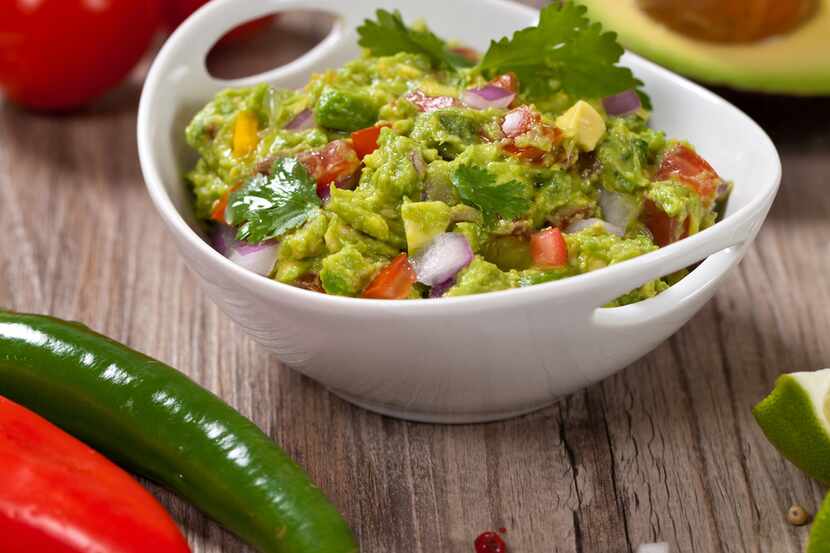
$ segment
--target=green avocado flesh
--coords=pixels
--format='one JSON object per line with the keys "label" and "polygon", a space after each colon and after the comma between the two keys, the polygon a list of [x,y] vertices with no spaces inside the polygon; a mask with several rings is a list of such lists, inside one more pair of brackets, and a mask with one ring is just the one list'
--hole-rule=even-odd
{"label": "green avocado flesh", "polygon": [[[413,52],[375,57],[368,52],[343,66],[314,75],[302,90],[278,90],[266,84],[222,91],[195,116],[185,132],[188,143],[198,152],[199,159],[186,178],[193,192],[197,216],[213,226],[225,213],[241,239],[278,241],[280,246],[270,279],[335,295],[359,297],[403,253],[415,259],[441,236],[451,232],[465,239],[475,257],[455,274],[444,295],[452,297],[528,286],[586,273],[656,250],[659,240],[642,215],[644,204],[660,211],[678,239],[712,225],[723,198],[705,197],[671,174],[657,175],[662,164],[680,147],[696,155],[691,147],[650,128],[646,110],[619,117],[606,114],[600,99],[570,97],[561,91],[546,97],[526,98],[522,89],[509,107],[477,109],[462,102],[464,90],[485,85],[489,80],[472,69],[447,70],[433,67],[427,57]],[[552,227],[560,228],[567,251],[565,261],[554,265],[540,261],[533,237]],[[242,217],[263,205],[285,210],[278,224],[265,225],[255,239],[250,226],[237,226]],[[678,277],[671,275],[643,285],[615,301],[613,305],[632,303],[657,295]],[[360,129],[381,126],[374,151],[363,151]],[[522,113],[531,113],[529,126],[516,137],[507,122]],[[405,298],[428,298],[431,286],[417,283],[406,289]],[[292,197],[280,187],[293,175],[297,178]],[[421,107],[418,98],[442,99],[439,106]],[[596,220],[577,231],[567,227],[588,219]],[[296,120],[310,111],[308,122],[298,130]],[[309,174],[284,160],[295,157]],[[346,181],[336,172],[350,166]],[[237,136],[254,125],[255,135]],[[310,192],[315,178],[320,199]],[[243,112],[246,125],[237,124]]]}
{"label": "green avocado flesh", "polygon": [[[806,14],[771,36],[759,36],[752,40],[740,40],[741,36],[735,36],[734,41],[708,40],[694,32],[683,32],[670,22],[660,21],[644,10],[644,5],[671,3],[645,0],[582,0],[591,18],[602,23],[604,27],[616,32],[620,43],[628,49],[682,74],[710,83],[731,86],[735,88],[775,93],[803,95],[830,95],[830,61],[827,39],[830,34],[830,0],[802,1]],[[770,25],[775,26],[774,14],[760,14],[768,17]],[[740,0],[724,0],[740,5]]]}

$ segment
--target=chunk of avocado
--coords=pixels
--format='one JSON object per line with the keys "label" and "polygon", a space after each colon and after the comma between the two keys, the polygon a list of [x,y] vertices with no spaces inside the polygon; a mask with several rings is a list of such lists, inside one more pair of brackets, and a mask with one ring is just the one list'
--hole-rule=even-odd
{"label": "chunk of avocado", "polygon": [[[741,89],[790,94],[830,94],[830,58],[827,47],[827,37],[830,32],[830,0],[796,0],[770,3],[750,2],[710,2],[714,9],[709,14],[701,13],[699,2],[674,2],[663,11],[677,21],[698,22],[710,28],[702,33],[673,24],[669,20],[644,11],[643,5],[661,4],[639,0],[582,0],[590,18],[601,23],[609,30],[617,32],[620,43],[627,48],[675,71],[710,83],[727,85]],[[747,11],[740,18],[727,20],[730,8],[743,5]],[[740,32],[740,25],[758,25],[757,32],[748,35]],[[724,36],[714,36],[710,30],[718,27],[732,30]],[[687,10],[694,10],[693,17],[685,17]]]}
{"label": "chunk of avocado", "polygon": [[378,108],[369,96],[360,92],[326,86],[321,93],[315,105],[314,114],[316,123],[320,126],[332,129],[351,132],[374,125],[378,116]]}
{"label": "chunk of avocado", "polygon": [[403,220],[409,254],[413,255],[437,235],[444,232],[450,223],[451,211],[448,205],[439,201],[428,201],[424,202],[414,202],[404,203],[401,208],[401,215]]}
{"label": "chunk of avocado", "polygon": [[587,102],[580,100],[556,119],[556,125],[563,131],[566,136],[573,138],[577,146],[584,151],[592,151],[605,133],[606,125],[601,115]]}
{"label": "chunk of avocado", "polygon": [[339,251],[324,258],[322,262],[322,268],[319,274],[323,288],[329,295],[356,296],[368,283],[381,267],[382,263],[364,257],[357,248],[351,245],[347,245]]}

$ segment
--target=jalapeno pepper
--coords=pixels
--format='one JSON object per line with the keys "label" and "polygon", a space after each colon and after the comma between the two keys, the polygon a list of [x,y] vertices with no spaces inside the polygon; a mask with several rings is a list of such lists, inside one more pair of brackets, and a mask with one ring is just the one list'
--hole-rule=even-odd
{"label": "jalapeno pepper", "polygon": [[175,369],[94,332],[83,325],[49,317],[0,311],[0,394],[26,406],[128,468],[159,483],[183,497],[264,553],[356,553],[357,547],[350,529],[331,503],[300,468],[253,423]]}

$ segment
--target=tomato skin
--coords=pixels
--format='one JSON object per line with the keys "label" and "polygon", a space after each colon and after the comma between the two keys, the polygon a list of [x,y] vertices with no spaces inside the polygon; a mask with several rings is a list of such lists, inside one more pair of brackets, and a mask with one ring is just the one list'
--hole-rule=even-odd
{"label": "tomato skin", "polygon": [[408,260],[407,254],[403,253],[394,258],[391,263],[382,270],[363,291],[362,297],[372,299],[405,299],[410,293],[413,285],[416,281],[416,275],[414,270]]}
{"label": "tomato skin", "polygon": [[697,193],[704,202],[710,202],[714,200],[722,180],[709,163],[690,148],[683,144],[678,144],[665,154],[655,176],[655,180],[664,180],[675,177],[683,184]]}
{"label": "tomato skin", "polygon": [[663,247],[683,238],[688,236],[690,222],[688,217],[683,221],[671,217],[652,201],[647,199],[644,203],[641,219],[652,234],[654,241],[658,246]]}
{"label": "tomato skin", "polygon": [[36,1],[0,0],[0,82],[0,86],[11,100],[29,108],[39,110],[64,111],[79,107],[113,87],[126,77],[148,48],[161,20],[160,0],[131,1],[119,0],[42,0]]}
{"label": "tomato skin", "polygon": [[189,553],[188,546],[175,524],[159,503],[132,477],[86,445],[22,406],[0,396],[0,527],[0,551],[14,553],[20,552],[81,553],[92,551],[107,551],[113,553],[138,553],[150,551],[161,553]]}
{"label": "tomato skin", "polygon": [[502,149],[510,155],[533,162],[541,160],[547,152],[533,146],[526,146],[520,147],[515,145],[515,139],[521,136],[532,132],[541,134],[555,145],[560,144],[564,136],[561,130],[542,122],[541,115],[526,105],[522,105],[508,112],[502,121],[501,128],[506,138]]}
{"label": "tomato skin", "polygon": [[381,130],[385,125],[369,127],[356,131],[351,134],[353,148],[360,159],[374,152],[378,147],[377,141]]}
{"label": "tomato skin", "polygon": [[[175,29],[194,12],[210,0],[162,0],[163,12],[163,19],[166,27],[171,32]],[[219,42],[224,45],[244,40],[250,37],[260,30],[266,27],[272,22],[273,16],[264,16],[264,17],[253,20],[238,26],[230,31],[221,38]]]}
{"label": "tomato skin", "polygon": [[326,196],[330,183],[338,179],[347,177],[355,173],[360,168],[360,161],[357,154],[350,144],[344,140],[336,140],[331,142],[321,150],[299,153],[297,158],[307,170],[310,176],[317,181],[317,193],[321,198]]}
{"label": "tomato skin", "polygon": [[532,127],[541,121],[541,117],[539,113],[534,111],[526,105],[522,105],[508,112],[502,121],[501,126],[502,131],[507,138],[515,138],[530,131]]}
{"label": "tomato skin", "polygon": [[568,256],[567,245],[559,228],[551,227],[533,234],[530,239],[531,254],[535,265],[542,267],[561,267],[567,265],[568,261]]}
{"label": "tomato skin", "polygon": [[500,87],[515,93],[519,92],[519,83],[518,78],[515,73],[511,71],[497,76],[490,81],[489,84]]}

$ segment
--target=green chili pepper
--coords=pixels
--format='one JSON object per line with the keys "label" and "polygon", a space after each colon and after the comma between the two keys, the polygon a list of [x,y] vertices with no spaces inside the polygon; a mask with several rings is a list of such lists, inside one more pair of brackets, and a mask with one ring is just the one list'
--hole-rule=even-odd
{"label": "green chili pepper", "polygon": [[189,501],[263,553],[356,553],[358,549],[350,529],[331,503],[300,468],[254,424],[215,396],[171,367],[94,332],[83,325],[49,317],[0,311],[0,394],[34,410],[128,468],[167,487]]}

